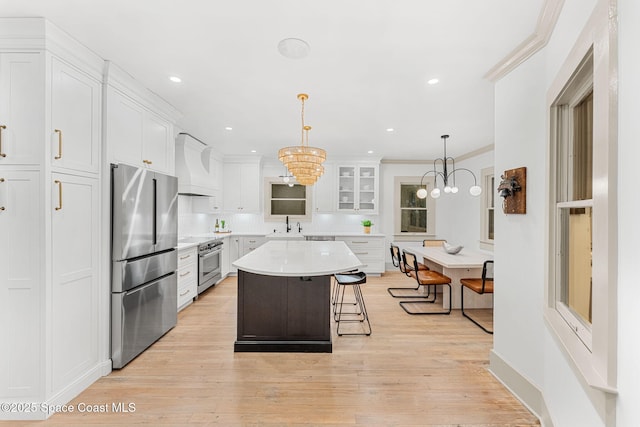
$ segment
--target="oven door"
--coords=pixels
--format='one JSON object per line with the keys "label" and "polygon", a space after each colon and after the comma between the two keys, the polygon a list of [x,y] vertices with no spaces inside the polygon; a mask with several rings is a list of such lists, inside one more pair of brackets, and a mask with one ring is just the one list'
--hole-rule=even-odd
{"label": "oven door", "polygon": [[218,248],[210,252],[199,255],[199,275],[198,292],[199,294],[213,285],[221,278],[221,274],[222,248]]}

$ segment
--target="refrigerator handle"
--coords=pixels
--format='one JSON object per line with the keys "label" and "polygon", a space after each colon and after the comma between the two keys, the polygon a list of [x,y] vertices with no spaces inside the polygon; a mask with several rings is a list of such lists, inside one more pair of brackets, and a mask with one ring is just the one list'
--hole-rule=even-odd
{"label": "refrigerator handle", "polygon": [[157,181],[154,177],[153,182],[153,245],[157,244]]}

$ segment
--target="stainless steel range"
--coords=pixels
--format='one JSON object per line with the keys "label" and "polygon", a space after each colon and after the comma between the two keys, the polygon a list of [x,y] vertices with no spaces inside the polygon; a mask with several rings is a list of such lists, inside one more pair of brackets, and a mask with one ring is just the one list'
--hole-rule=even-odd
{"label": "stainless steel range", "polygon": [[222,277],[221,272],[223,241],[222,239],[213,239],[202,241],[202,238],[185,238],[178,241],[189,243],[194,242],[198,242],[198,294],[200,294],[210,287],[216,284]]}
{"label": "stainless steel range", "polygon": [[223,239],[214,239],[198,244],[198,251],[199,260],[198,267],[198,275],[199,279],[198,284],[198,294],[200,294],[204,291],[218,282],[221,278],[222,253],[223,245]]}

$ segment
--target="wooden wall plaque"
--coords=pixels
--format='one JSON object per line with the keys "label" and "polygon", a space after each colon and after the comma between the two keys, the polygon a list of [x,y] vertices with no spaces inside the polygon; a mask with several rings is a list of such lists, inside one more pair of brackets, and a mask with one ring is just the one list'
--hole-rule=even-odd
{"label": "wooden wall plaque", "polygon": [[505,170],[503,174],[504,178],[514,178],[520,186],[520,189],[516,191],[510,196],[503,199],[503,212],[506,214],[526,214],[526,167],[514,168],[516,169]]}

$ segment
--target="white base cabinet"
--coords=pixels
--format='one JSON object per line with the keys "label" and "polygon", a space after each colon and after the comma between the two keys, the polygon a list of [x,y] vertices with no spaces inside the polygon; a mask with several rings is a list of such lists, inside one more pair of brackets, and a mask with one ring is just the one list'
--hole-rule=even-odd
{"label": "white base cabinet", "polygon": [[232,265],[233,262],[265,243],[267,239],[265,235],[243,235],[239,236],[231,236],[229,244],[229,273],[237,273],[237,268]]}
{"label": "white base cabinet", "polygon": [[0,354],[0,396],[6,401],[23,401],[40,396],[43,385],[43,353],[44,343],[41,338],[44,306],[44,293],[42,292],[44,247],[43,232],[43,206],[41,192],[41,173],[37,171],[21,171],[0,169],[0,340],[2,347]]}
{"label": "white base cabinet", "polygon": [[177,307],[179,311],[189,305],[197,296],[198,270],[198,261],[197,246],[187,248],[178,250],[177,290]]}
{"label": "white base cabinet", "polygon": [[384,236],[367,236],[363,235],[362,237],[336,237],[336,241],[344,241],[351,250],[360,260],[365,266],[361,268],[361,271],[373,274],[383,274],[385,271],[385,240]]}

